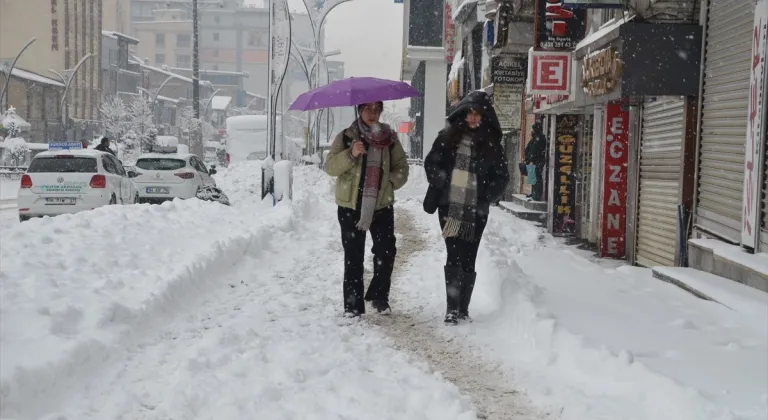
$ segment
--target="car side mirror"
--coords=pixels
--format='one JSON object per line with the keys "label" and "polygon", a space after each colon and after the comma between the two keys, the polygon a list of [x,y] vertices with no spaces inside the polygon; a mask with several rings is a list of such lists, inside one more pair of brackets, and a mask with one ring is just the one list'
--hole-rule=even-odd
{"label": "car side mirror", "polygon": [[211,168],[209,171],[209,175],[215,175],[217,172],[215,168]]}
{"label": "car side mirror", "polygon": [[128,171],[127,174],[129,178],[134,178],[138,176],[138,175],[139,174],[134,171]]}

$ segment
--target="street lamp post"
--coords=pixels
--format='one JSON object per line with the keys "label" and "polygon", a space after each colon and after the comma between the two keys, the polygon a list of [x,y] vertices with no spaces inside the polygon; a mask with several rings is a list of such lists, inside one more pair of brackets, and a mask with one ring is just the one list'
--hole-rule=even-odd
{"label": "street lamp post", "polygon": [[[6,91],[9,85],[12,72],[15,67],[16,63],[20,57],[29,46],[37,40],[34,36],[27,42],[17,54],[6,72],[6,79],[3,88],[0,92],[0,110],[4,109],[3,108],[3,100]],[[0,70],[5,70],[4,66],[0,64]]]}
{"label": "street lamp post", "polygon": [[221,89],[217,89],[213,91],[213,92],[206,102],[206,103],[203,108],[202,114],[203,116],[207,115],[207,110],[211,103],[213,99],[220,90]]}
{"label": "street lamp post", "polygon": [[68,112],[65,112],[65,108],[68,91],[74,77],[79,69],[86,60],[95,55],[92,53],[86,53],[71,71],[66,78],[60,73],[51,69],[48,70],[53,73],[60,78],[60,79],[65,86],[60,105],[60,110],[63,136],[66,137],[66,124]]}
{"label": "street lamp post", "polygon": [[[0,92],[0,111],[4,110],[3,103],[3,99],[10,82],[11,75],[19,58],[30,45],[36,41],[35,36],[26,43],[15,57],[6,73],[6,79],[3,86],[2,90]],[[3,68],[1,65],[0,69]]]}

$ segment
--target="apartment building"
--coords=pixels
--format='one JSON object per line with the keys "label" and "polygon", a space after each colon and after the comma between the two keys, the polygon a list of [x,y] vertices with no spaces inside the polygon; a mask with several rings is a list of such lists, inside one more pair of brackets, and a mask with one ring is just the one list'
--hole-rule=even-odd
{"label": "apartment building", "polygon": [[[201,70],[241,73],[249,75],[242,82],[241,92],[252,92],[267,95],[268,33],[268,10],[260,5],[256,7],[245,5],[240,0],[199,0],[199,28],[200,66]],[[164,1],[148,0],[132,0],[133,35],[141,41],[137,47],[137,56],[157,67],[165,65],[171,68],[192,68],[192,37],[191,2],[183,0]],[[308,15],[295,13],[292,22],[293,43],[302,47],[314,49],[314,40]],[[242,94],[237,97],[238,106],[245,106],[246,95]],[[300,82],[288,79],[289,84]]]}
{"label": "apartment building", "polygon": [[101,81],[101,63],[98,58],[101,51],[102,31],[105,25],[114,26],[126,25],[128,16],[122,9],[124,3],[117,0],[25,0],[25,1],[0,1],[0,61],[11,61],[30,38],[37,39],[18,60],[17,68],[58,79],[51,69],[69,78],[69,73],[88,52],[95,55],[86,61],[75,75],[68,92],[64,112],[70,120],[85,122],[98,119]]}

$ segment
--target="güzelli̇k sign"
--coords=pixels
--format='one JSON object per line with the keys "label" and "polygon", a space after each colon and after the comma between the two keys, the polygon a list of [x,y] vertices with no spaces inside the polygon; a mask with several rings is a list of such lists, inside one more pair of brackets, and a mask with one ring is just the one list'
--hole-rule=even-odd
{"label": "g\u00fczelli\u0307k sign", "polygon": [[629,113],[623,110],[622,104],[618,102],[610,102],[605,107],[605,139],[603,146],[604,165],[603,170],[603,180],[601,198],[601,218],[600,257],[622,258],[625,256],[627,193],[628,134],[629,118]]}
{"label": "g\u00fczelli\u0307k sign", "polygon": [[760,200],[758,195],[760,191],[761,157],[763,153],[763,146],[765,142],[764,125],[763,119],[765,110],[764,105],[766,69],[766,40],[768,28],[768,0],[757,0],[753,27],[752,58],[750,72],[750,87],[748,107],[747,136],[745,146],[744,192],[742,202],[742,217],[741,240],[742,245],[754,249],[757,244],[759,225]]}
{"label": "g\u00fczelli\u0307k sign", "polygon": [[556,115],[555,132],[556,141],[553,184],[553,234],[570,234],[575,232],[575,175],[573,171],[573,165],[576,148],[576,132],[579,118],[575,115]]}
{"label": "g\u00fczelli\u0307k sign", "polygon": [[579,9],[571,10],[564,8],[561,0],[536,0],[536,8],[534,38],[534,50],[542,50],[569,51],[575,49],[576,45],[584,38],[586,31],[586,9]]}
{"label": "g\u00fczelli\u0307k sign", "polygon": [[620,84],[623,67],[617,51],[614,47],[609,47],[593,53],[586,57],[582,64],[582,79],[581,83],[584,91],[588,96],[600,96],[611,92]]}

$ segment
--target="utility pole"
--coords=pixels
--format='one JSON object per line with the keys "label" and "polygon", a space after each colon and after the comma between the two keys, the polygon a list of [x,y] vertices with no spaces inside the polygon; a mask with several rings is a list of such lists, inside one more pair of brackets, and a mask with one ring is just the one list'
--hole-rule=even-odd
{"label": "utility pole", "polygon": [[[199,60],[199,35],[198,8],[198,0],[192,0],[193,39],[193,103],[194,119],[200,120],[200,95]],[[196,129],[194,135],[194,140],[191,152],[201,158],[203,157],[203,151],[201,135],[201,130]]]}

